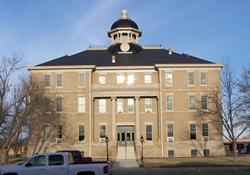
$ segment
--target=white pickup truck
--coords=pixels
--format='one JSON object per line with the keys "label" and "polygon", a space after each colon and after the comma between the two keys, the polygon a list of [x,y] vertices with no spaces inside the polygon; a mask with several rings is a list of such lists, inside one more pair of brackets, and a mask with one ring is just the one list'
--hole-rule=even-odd
{"label": "white pickup truck", "polygon": [[73,160],[70,153],[47,153],[45,154],[40,154],[32,156],[32,157],[23,163],[19,165],[8,166],[4,166],[0,167],[0,175],[108,175],[109,173],[109,165],[105,162],[101,162],[77,163],[73,163]]}

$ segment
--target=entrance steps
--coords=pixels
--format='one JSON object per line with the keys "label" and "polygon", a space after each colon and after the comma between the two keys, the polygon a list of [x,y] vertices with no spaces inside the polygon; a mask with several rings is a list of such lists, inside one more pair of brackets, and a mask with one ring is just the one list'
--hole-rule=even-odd
{"label": "entrance steps", "polygon": [[135,160],[136,159],[135,155],[134,146],[118,146],[117,155],[117,159],[131,159]]}

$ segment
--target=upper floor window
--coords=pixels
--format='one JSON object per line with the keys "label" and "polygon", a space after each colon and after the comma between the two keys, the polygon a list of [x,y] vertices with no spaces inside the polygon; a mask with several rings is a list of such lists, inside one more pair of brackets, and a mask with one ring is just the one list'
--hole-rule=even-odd
{"label": "upper floor window", "polygon": [[85,97],[78,97],[78,112],[80,113],[85,112]]}
{"label": "upper floor window", "polygon": [[205,94],[204,96],[201,96],[201,106],[202,110],[207,110],[208,108],[208,98]]}
{"label": "upper floor window", "polygon": [[123,84],[125,80],[125,76],[123,74],[119,74],[118,76],[117,74],[117,84]]}
{"label": "upper floor window", "polygon": [[57,97],[56,100],[56,111],[58,112],[62,112],[63,108],[62,103],[62,97]]}
{"label": "upper floor window", "polygon": [[145,112],[152,112],[152,98],[145,98]]}
{"label": "upper floor window", "polygon": [[172,95],[168,95],[166,98],[166,104],[167,102],[166,108],[167,106],[167,111],[173,111],[173,96]]}
{"label": "upper floor window", "polygon": [[195,96],[189,96],[189,110],[195,110],[196,106],[195,103],[196,99],[195,101]]}
{"label": "upper floor window", "polygon": [[194,85],[195,83],[195,73],[193,72],[188,72],[188,85]]}
{"label": "upper floor window", "polygon": [[44,77],[45,87],[50,87],[51,85],[51,75],[49,74],[45,74]]}
{"label": "upper floor window", "polygon": [[79,73],[78,76],[78,86],[80,87],[85,86],[86,81],[85,78],[85,73]]}
{"label": "upper floor window", "polygon": [[105,113],[106,111],[106,99],[99,99],[99,113]]}
{"label": "upper floor window", "polygon": [[167,137],[174,137],[173,126],[173,125],[174,124],[170,123],[168,124],[167,125]]}
{"label": "upper floor window", "polygon": [[128,101],[128,112],[132,112],[130,113],[134,112],[134,99],[133,98],[129,98]]}
{"label": "upper floor window", "polygon": [[196,124],[195,123],[191,123],[190,126],[190,139],[196,139]]}
{"label": "upper floor window", "polygon": [[135,77],[133,76],[135,75],[128,75],[127,80],[127,84],[129,85],[134,84]]}
{"label": "upper floor window", "polygon": [[172,86],[173,82],[173,76],[172,72],[166,72],[165,77],[165,81],[167,86]]}
{"label": "upper floor window", "polygon": [[100,85],[101,84],[106,84],[106,76],[104,75],[99,75],[98,77]]}
{"label": "upper floor window", "polygon": [[58,87],[62,87],[63,85],[63,74],[59,73],[61,74],[56,74],[56,86]]}
{"label": "upper floor window", "polygon": [[148,141],[152,141],[152,125],[146,125],[146,140]]}
{"label": "upper floor window", "polygon": [[151,84],[152,82],[152,75],[147,74],[145,75],[144,76],[144,83],[147,84]]}
{"label": "upper floor window", "polygon": [[80,142],[84,141],[85,137],[85,132],[84,125],[79,125],[79,136],[78,141]]}
{"label": "upper floor window", "polygon": [[207,83],[207,76],[205,72],[201,72],[203,73],[200,73],[200,84],[202,85],[206,85]]}
{"label": "upper floor window", "polygon": [[117,100],[117,111],[118,113],[122,113],[123,111],[123,99],[119,98]]}
{"label": "upper floor window", "polygon": [[203,123],[202,126],[202,136],[208,136],[209,135],[208,132],[208,123]]}

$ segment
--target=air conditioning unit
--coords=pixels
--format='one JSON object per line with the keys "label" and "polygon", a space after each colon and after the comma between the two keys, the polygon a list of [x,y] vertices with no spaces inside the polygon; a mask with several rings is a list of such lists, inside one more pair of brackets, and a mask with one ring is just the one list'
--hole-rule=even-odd
{"label": "air conditioning unit", "polygon": [[203,141],[208,141],[209,140],[209,136],[203,136]]}
{"label": "air conditioning unit", "polygon": [[62,139],[60,138],[56,138],[56,143],[58,144],[62,143]]}
{"label": "air conditioning unit", "polygon": [[170,142],[174,142],[174,137],[167,137],[167,141]]}
{"label": "air conditioning unit", "polygon": [[99,142],[103,142],[101,143],[105,142],[105,138],[99,138]]}
{"label": "air conditioning unit", "polygon": [[146,112],[151,113],[152,111],[152,109],[146,109]]}

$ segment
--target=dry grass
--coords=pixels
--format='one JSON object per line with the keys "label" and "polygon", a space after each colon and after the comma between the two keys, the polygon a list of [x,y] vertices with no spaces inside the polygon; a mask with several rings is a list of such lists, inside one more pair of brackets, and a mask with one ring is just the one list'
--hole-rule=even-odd
{"label": "dry grass", "polygon": [[148,158],[144,159],[144,167],[153,168],[172,167],[199,167],[226,166],[250,166],[250,155],[241,155],[243,156],[238,156],[235,162],[233,157],[205,157],[185,158]]}

